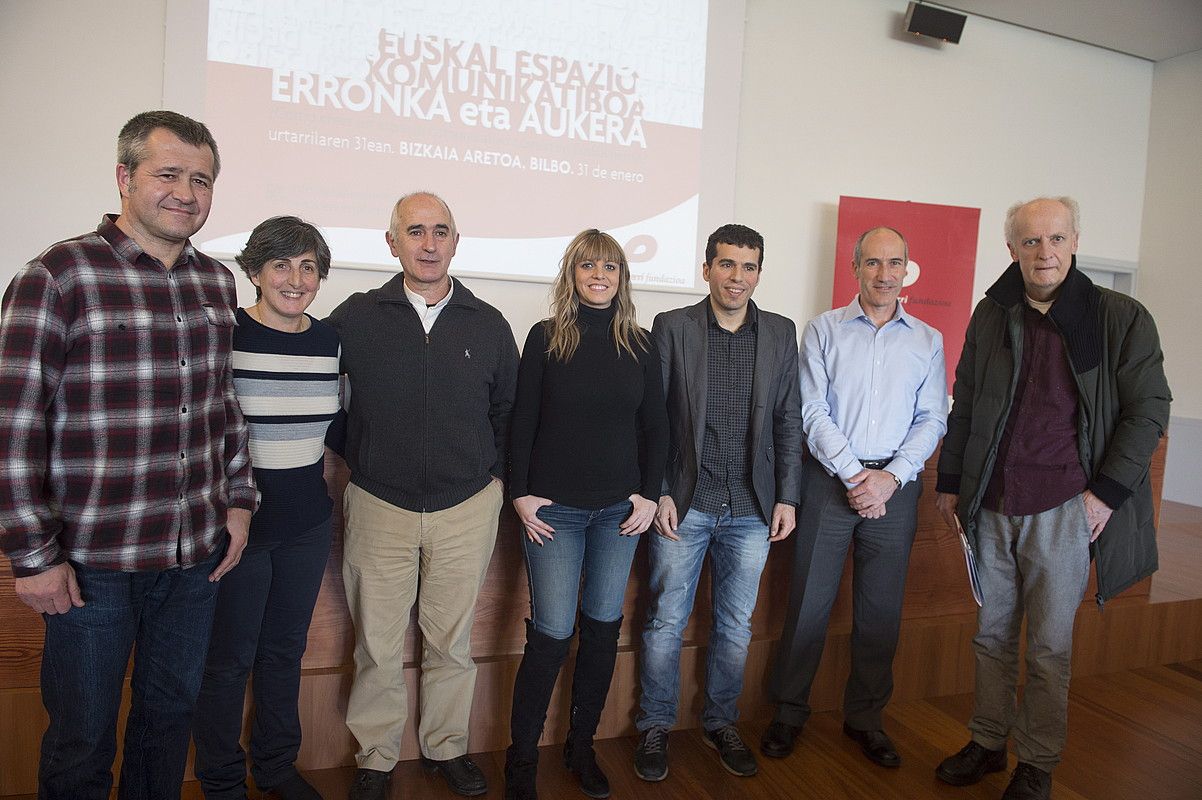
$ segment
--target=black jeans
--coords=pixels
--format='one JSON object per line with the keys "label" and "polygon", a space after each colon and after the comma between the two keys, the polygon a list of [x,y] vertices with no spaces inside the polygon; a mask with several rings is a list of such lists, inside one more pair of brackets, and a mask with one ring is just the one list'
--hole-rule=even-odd
{"label": "black jeans", "polygon": [[196,747],[195,771],[207,798],[245,798],[246,756],[239,742],[247,678],[253,672],[254,717],[250,742],[251,767],[256,786],[265,791],[296,775],[294,764],[302,738],[297,707],[302,657],[306,647],[308,630],[330,549],[331,518],[312,529],[282,540],[262,540],[252,536],[237,567],[221,580],[211,640],[193,726],[193,737]]}

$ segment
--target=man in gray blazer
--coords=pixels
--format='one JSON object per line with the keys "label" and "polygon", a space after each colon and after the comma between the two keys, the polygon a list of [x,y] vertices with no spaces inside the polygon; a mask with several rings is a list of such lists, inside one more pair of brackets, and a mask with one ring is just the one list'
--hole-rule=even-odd
{"label": "man in gray blazer", "polygon": [[801,430],[796,327],[790,319],[760,309],[750,300],[761,274],[764,249],[763,236],[747,226],[723,225],[708,238],[703,273],[711,292],[701,303],[657,315],[652,333],[661,354],[670,426],[669,461],[650,546],[652,601],[644,631],[641,659],[640,738],[635,757],[635,771],[643,780],[661,781],[668,773],[667,732],[676,722],[682,633],[689,620],[704,558],[710,553],[713,619],[709,642],[702,723],[706,742],[718,752],[722,765],[733,774],[747,777],[757,772],[756,760],[734,726],[760,578],[771,542],[783,540],[793,531],[801,490]]}

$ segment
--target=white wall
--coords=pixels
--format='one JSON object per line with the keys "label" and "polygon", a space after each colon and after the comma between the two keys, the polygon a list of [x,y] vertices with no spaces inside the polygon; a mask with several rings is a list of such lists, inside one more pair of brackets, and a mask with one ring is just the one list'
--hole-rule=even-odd
{"label": "white wall", "polygon": [[0,284],[6,287],[14,272],[51,243],[95,227],[102,213],[120,208],[115,181],[116,135],[123,123],[139,111],[160,107],[162,88],[164,1],[116,0],[96,4],[57,0],[4,0],[0,8],[0,146],[4,156],[0,165],[0,229],[9,248],[0,266]]}
{"label": "white wall", "polygon": [[1138,255],[1152,67],[1147,62],[979,18],[969,19],[960,45],[930,45],[896,34],[905,4],[865,0],[836,2],[749,2],[737,209],[762,227],[774,257],[768,269],[787,269],[793,274],[774,289],[792,301],[790,311],[805,317],[829,305],[838,195],[842,194],[981,207],[976,289],[978,297],[1009,262],[1000,230],[1005,209],[1014,201],[1042,193],[1075,194],[1085,210],[1081,252],[1133,261]]}
{"label": "white wall", "polygon": [[1166,367],[1175,398],[1173,414],[1202,419],[1202,376],[1199,341],[1195,283],[1199,273],[1198,234],[1202,216],[1202,50],[1156,64],[1154,74],[1142,245],[1140,249],[1140,298],[1154,311],[1166,351]]}
{"label": "white wall", "polygon": [[[930,46],[898,34],[902,6],[892,0],[749,0],[736,202],[737,218],[766,234],[767,262],[758,300],[803,322],[829,304],[837,201],[840,193],[982,207],[977,295],[1007,263],[999,231],[1004,208],[1014,200],[1044,192],[1071,192],[1080,198],[1086,215],[1082,252],[1131,261],[1138,259],[1152,67],[1147,62],[982,19],[971,18],[960,46]],[[10,0],[4,4],[0,43],[4,67],[0,82],[0,136],[8,153],[28,156],[6,159],[7,189],[0,201],[12,255],[0,270],[4,283],[19,264],[53,241],[93,226],[102,211],[117,209],[112,167],[115,134],[126,117],[160,103],[164,1],[126,0],[99,5],[57,1]],[[524,330],[544,312],[546,287],[475,280],[472,287],[504,309],[522,340]],[[380,273],[347,272],[330,279],[313,311],[321,313],[350,291],[373,286],[384,277]],[[692,301],[692,296],[646,293],[638,297],[643,319],[649,323],[654,312]],[[381,198],[381,226],[385,223],[391,198]]]}
{"label": "white wall", "polygon": [[1202,104],[1202,50],[1156,64],[1154,72],[1142,244],[1140,251],[1140,299],[1154,311],[1166,356],[1166,370],[1174,397],[1164,497],[1182,502],[1202,505],[1202,376],[1197,314],[1195,285],[1198,275],[1198,231],[1202,216]]}
{"label": "white wall", "polygon": [[[737,158],[736,217],[766,235],[766,263],[757,301],[803,322],[829,305],[837,203],[842,194],[981,207],[976,296],[980,296],[1008,261],[1000,231],[1003,211],[1013,201],[1042,193],[1073,193],[1083,205],[1082,254],[1131,261],[1139,260],[1153,69],[1149,62],[979,18],[970,18],[961,45],[931,45],[899,33],[904,4],[894,0],[747,0],[743,98],[739,109],[741,137]],[[101,213],[118,209],[113,176],[116,131],[129,115],[161,104],[164,0],[115,0],[101,5],[60,0],[6,0],[0,12],[0,138],[6,153],[0,211],[10,255],[0,267],[0,283],[50,242],[94,227]],[[521,343],[528,326],[545,313],[546,286],[473,279],[472,288],[506,312]],[[322,315],[349,292],[377,285],[383,273],[340,271],[326,284],[312,311]],[[646,325],[657,311],[696,301],[696,296],[641,292],[636,299]],[[1178,397],[1202,410],[1202,376],[1175,386]],[[1146,298],[1160,319],[1179,301],[1168,290]],[[1150,261],[1140,275],[1140,287],[1152,290],[1161,260]],[[392,198],[380,198],[381,227],[385,224]],[[1196,119],[1178,135],[1198,131]],[[245,301],[250,285],[240,281]]]}

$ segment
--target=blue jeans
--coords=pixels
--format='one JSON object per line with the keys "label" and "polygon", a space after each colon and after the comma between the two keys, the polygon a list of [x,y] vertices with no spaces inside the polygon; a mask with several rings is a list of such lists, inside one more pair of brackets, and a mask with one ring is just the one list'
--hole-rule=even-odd
{"label": "blue jeans", "polygon": [[677,529],[678,542],[656,534],[650,537],[650,557],[652,602],[644,630],[640,670],[641,692],[637,728],[642,731],[655,727],[671,728],[675,724],[678,704],[682,635],[691,614],[705,553],[710,552],[713,621],[707,653],[705,695],[701,723],[708,732],[734,723],[738,717],[737,703],[742,689],[744,668],[751,635],[750,619],[756,604],[761,574],[770,548],[767,524],[758,516],[731,517],[729,511],[714,516],[690,508]]}
{"label": "blue jeans", "polygon": [[[635,551],[640,537],[619,535],[620,524],[632,513],[632,502],[625,500],[598,510],[581,509],[554,503],[539,509],[538,516],[555,530],[554,538],[539,545],[522,536],[531,596],[531,621],[536,630],[555,639],[568,639],[574,634],[579,597],[579,610],[598,622],[610,622],[621,618],[627,584]],[[582,593],[581,588],[582,569],[584,574]]]}
{"label": "blue jeans", "polygon": [[294,765],[301,742],[301,726],[297,707],[301,673],[301,662],[307,643],[307,635],[330,549],[332,519],[284,539],[252,535],[238,565],[222,579],[192,734],[196,745],[195,771],[207,800],[246,798],[246,755],[240,743],[246,682],[253,669],[254,720],[249,744],[255,785],[264,792],[298,775]]}
{"label": "blue jeans", "polygon": [[131,705],[126,724],[118,797],[122,800],[179,797],[186,758],[192,714],[201,679],[218,585],[207,580],[223,554],[224,547],[205,561],[187,569],[175,568],[159,571],[123,572],[72,564],[85,605],[58,615],[44,615],[46,629],[41,671],[41,692],[50,722],[42,741],[39,775],[39,800],[108,798],[113,779],[111,770],[116,751],[116,730],[124,679],[132,648],[137,645],[131,681]]}

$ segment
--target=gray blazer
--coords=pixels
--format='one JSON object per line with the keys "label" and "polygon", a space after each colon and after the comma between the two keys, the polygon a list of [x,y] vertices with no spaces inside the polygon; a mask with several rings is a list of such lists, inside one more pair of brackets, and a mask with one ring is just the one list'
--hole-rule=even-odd
{"label": "gray blazer", "polygon": [[[765,520],[771,521],[775,502],[801,503],[802,428],[798,371],[798,344],[795,324],[786,317],[758,309],[758,328],[750,426],[753,489]],[[681,520],[688,511],[697,483],[704,438],[707,382],[708,318],[708,297],[695,305],[657,314],[652,333],[661,356],[670,432],[670,446],[663,493],[672,495]]]}

